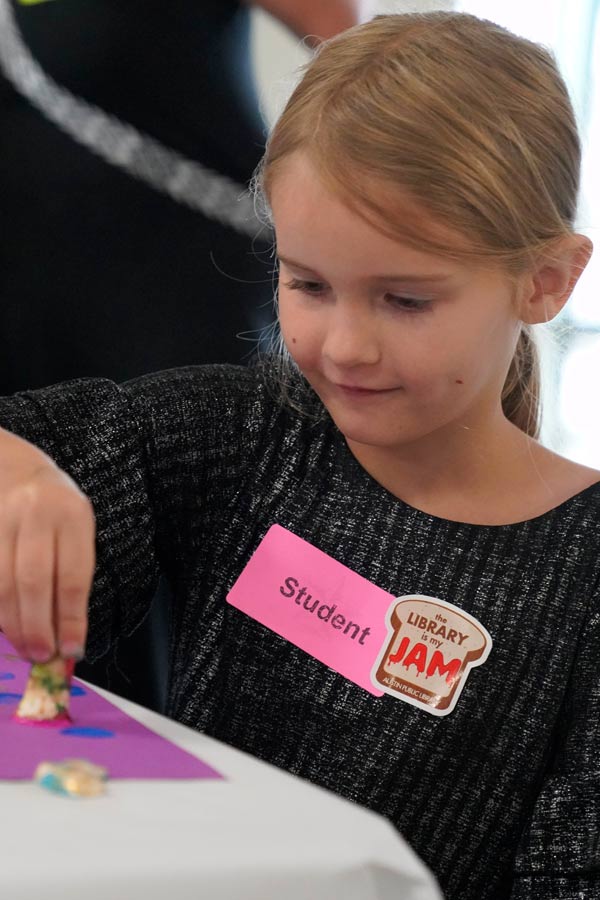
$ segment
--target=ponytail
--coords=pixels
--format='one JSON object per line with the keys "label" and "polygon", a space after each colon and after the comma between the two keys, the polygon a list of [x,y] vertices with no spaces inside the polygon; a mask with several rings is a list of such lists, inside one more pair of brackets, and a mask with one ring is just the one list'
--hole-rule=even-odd
{"label": "ponytail", "polygon": [[502,406],[508,420],[534,439],[539,437],[541,412],[541,371],[539,351],[530,326],[524,325],[520,333],[517,345],[502,392]]}

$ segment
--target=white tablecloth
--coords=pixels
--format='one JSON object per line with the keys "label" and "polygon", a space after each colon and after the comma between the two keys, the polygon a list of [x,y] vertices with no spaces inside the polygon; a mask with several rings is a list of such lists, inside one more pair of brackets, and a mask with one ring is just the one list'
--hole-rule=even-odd
{"label": "white tablecloth", "polygon": [[7,900],[251,900],[440,900],[441,895],[432,876],[386,820],[299,779],[138,706],[101,692],[143,723],[213,766],[226,777],[226,781],[109,781],[107,795],[89,800],[52,795],[32,782],[0,782],[0,899]]}

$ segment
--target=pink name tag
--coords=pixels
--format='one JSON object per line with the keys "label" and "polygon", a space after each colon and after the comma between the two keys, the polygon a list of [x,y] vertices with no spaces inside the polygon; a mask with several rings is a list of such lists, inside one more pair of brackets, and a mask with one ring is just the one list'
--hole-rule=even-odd
{"label": "pink name tag", "polygon": [[387,637],[386,614],[394,597],[304,540],[278,525],[273,524],[227,596],[228,602],[328,666],[376,696],[381,696],[383,692],[372,684],[371,671],[378,654]]}
{"label": "pink name tag", "polygon": [[447,600],[415,593],[396,598],[279,525],[272,525],[227,597],[228,602],[377,697],[385,693],[437,716],[447,716],[455,707],[471,669],[484,663],[492,648],[492,639],[481,623]]}
{"label": "pink name tag", "polygon": [[269,530],[229,593],[228,602],[375,696],[385,693],[437,716],[447,716],[455,707],[471,670],[485,662],[492,648],[492,638],[482,624],[449,601],[418,594],[397,597],[381,589],[307,542],[277,524]]}

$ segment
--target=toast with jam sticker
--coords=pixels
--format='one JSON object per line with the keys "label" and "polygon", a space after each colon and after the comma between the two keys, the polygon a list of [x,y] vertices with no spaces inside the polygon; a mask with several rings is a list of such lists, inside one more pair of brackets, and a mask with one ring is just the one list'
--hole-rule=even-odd
{"label": "toast with jam sticker", "polygon": [[388,609],[386,620],[389,632],[374,664],[371,676],[374,687],[439,717],[449,714],[455,707],[470,670],[486,661],[492,646],[492,640],[486,629],[474,618],[454,605],[440,599],[421,595],[407,595],[395,599]]}

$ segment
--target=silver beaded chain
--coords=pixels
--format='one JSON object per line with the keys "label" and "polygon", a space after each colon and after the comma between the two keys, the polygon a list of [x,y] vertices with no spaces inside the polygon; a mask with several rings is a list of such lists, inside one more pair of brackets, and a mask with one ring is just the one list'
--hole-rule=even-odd
{"label": "silver beaded chain", "polygon": [[175,201],[252,238],[269,239],[269,227],[257,218],[254,200],[246,187],[190,159],[81,98],[76,96],[49,77],[34,58],[24,42],[15,19],[10,0],[0,0],[0,69],[18,92],[49,120],[73,139],[106,161]]}

